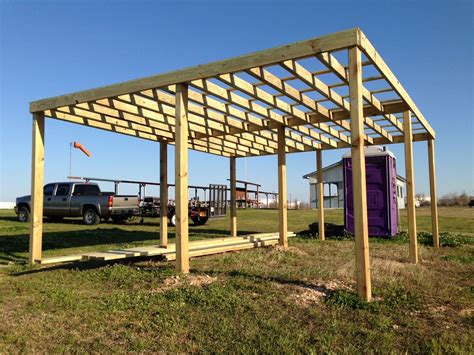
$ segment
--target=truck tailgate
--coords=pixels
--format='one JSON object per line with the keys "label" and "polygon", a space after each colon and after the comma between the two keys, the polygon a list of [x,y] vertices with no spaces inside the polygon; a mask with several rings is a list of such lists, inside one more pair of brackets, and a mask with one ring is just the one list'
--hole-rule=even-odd
{"label": "truck tailgate", "polygon": [[130,196],[124,195],[115,195],[117,196],[113,196],[113,208],[125,208],[123,209],[130,208],[137,208],[138,206],[138,196],[128,195]]}

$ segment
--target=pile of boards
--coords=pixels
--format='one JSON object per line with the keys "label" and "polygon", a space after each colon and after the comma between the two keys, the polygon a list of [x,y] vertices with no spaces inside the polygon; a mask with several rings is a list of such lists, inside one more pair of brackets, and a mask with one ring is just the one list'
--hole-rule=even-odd
{"label": "pile of boards", "polygon": [[[198,240],[189,242],[189,257],[196,257],[208,255],[255,248],[274,245],[278,244],[279,237],[278,233],[262,233],[258,234],[254,234],[237,237],[229,237]],[[172,261],[176,259],[176,247],[174,243],[170,243],[167,248],[156,246],[149,246],[89,253],[47,258],[41,260],[41,264],[48,264],[75,261],[85,261],[89,260],[106,261],[138,257],[143,257],[162,256],[164,260]],[[289,232],[287,236],[291,237],[296,234]]]}

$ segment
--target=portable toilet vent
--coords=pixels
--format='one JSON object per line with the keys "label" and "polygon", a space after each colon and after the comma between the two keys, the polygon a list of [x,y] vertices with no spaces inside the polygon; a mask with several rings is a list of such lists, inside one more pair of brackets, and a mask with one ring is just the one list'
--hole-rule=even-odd
{"label": "portable toilet vent", "polygon": [[[397,184],[396,161],[395,155],[384,147],[376,146],[365,147],[366,183],[367,188],[368,230],[370,236],[395,236],[398,231],[398,209],[396,189]],[[347,231],[354,233],[354,214],[351,151],[343,155],[344,197],[344,224]]]}

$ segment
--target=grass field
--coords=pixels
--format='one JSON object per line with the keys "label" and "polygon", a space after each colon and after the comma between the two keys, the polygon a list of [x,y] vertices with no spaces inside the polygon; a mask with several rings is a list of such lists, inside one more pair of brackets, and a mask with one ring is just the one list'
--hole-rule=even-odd
{"label": "grass field", "polygon": [[[420,233],[420,266],[408,264],[408,247],[405,234],[392,240],[371,239],[370,248],[374,301],[368,304],[360,301],[354,293],[354,241],[349,239],[320,241],[301,237],[291,238],[289,249],[265,248],[192,259],[190,276],[184,277],[175,274],[172,264],[150,259],[114,263],[79,263],[60,266],[32,267],[26,265],[28,245],[28,225],[17,222],[12,211],[0,211],[0,353],[23,352],[195,351],[218,352],[449,352],[472,353],[474,334],[473,302],[474,298],[474,209],[440,208],[440,230],[451,234],[442,236],[443,249],[437,251],[429,246],[429,233]],[[158,237],[158,220],[148,219],[143,225],[132,223],[122,225],[104,224],[88,228],[76,220],[44,224],[44,256],[65,255],[88,251],[130,247],[155,244]],[[277,211],[239,211],[239,233],[272,232],[278,229]],[[228,220],[212,220],[203,227],[190,227],[191,239],[218,237],[228,233]],[[289,229],[298,233],[316,220],[316,211],[289,211]],[[429,209],[417,209],[418,230],[430,232]],[[327,222],[342,223],[341,210],[327,210]],[[402,214],[402,229],[406,229],[406,216]]]}

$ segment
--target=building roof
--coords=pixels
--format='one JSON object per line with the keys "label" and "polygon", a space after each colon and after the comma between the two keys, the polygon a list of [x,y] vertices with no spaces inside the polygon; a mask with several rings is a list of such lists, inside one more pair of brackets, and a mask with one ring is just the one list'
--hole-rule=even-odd
{"label": "building roof", "polygon": [[286,152],[298,152],[351,147],[350,102],[347,90],[349,84],[348,55],[350,48],[358,47],[362,54],[362,90],[365,139],[367,145],[399,143],[405,139],[401,113],[411,111],[414,141],[435,138],[435,133],[419,109],[362,31],[356,28],[220,61],[135,80],[31,102],[30,112],[48,117],[149,140],[175,143],[176,103],[183,99],[189,103],[178,107],[186,107],[189,135],[188,148],[219,155],[237,157],[276,154],[278,150],[278,128],[285,127],[281,132]]}
{"label": "building roof", "polygon": [[[323,167],[323,172],[327,171],[334,168],[341,167],[342,169],[342,165],[343,161],[341,160],[337,162],[326,167]],[[316,177],[317,173],[317,171],[314,171],[307,174],[303,175],[303,179],[308,179],[311,177]],[[401,181],[406,182],[406,179],[402,176],[397,174],[397,179]],[[332,182],[330,181],[324,181],[327,182]]]}

